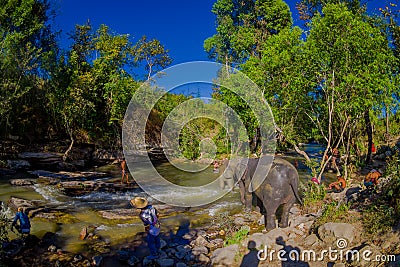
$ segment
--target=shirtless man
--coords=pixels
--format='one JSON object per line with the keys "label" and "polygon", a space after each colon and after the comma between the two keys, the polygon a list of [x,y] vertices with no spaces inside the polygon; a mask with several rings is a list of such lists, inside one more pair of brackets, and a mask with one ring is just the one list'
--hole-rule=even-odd
{"label": "shirtless man", "polygon": [[218,161],[216,159],[213,164],[213,172],[215,173],[219,173],[219,169],[220,165]]}
{"label": "shirtless man", "polygon": [[324,189],[328,190],[332,190],[336,193],[342,192],[346,186],[346,181],[342,176],[338,175],[337,177],[337,181],[335,182],[330,183],[327,188]]}
{"label": "shirtless man", "polygon": [[128,175],[126,167],[126,161],[124,158],[121,162],[121,173],[122,171],[121,184],[125,183],[124,182],[124,178],[126,178],[126,182],[129,186],[130,183],[128,177]]}
{"label": "shirtless man", "polygon": [[367,174],[367,175],[364,180],[364,185],[368,188],[374,186],[376,186],[378,184],[378,180],[382,175],[381,171],[373,169]]}

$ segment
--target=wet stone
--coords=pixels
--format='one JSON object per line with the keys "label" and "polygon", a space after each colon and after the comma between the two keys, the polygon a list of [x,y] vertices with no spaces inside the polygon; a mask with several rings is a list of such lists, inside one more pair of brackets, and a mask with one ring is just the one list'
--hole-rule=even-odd
{"label": "wet stone", "polygon": [[[167,247],[168,244],[167,243],[164,239],[160,239],[160,248],[163,249],[166,247]],[[168,247],[172,247],[174,246],[170,246]]]}
{"label": "wet stone", "polygon": [[31,166],[29,162],[25,160],[7,160],[7,165],[10,169],[14,170],[29,169]]}
{"label": "wet stone", "polygon": [[199,236],[196,238],[197,239],[193,241],[193,245],[198,246],[205,246],[209,243],[203,236]]}
{"label": "wet stone", "polygon": [[200,254],[198,257],[198,261],[204,263],[208,263],[210,262],[210,258],[203,254]]}
{"label": "wet stone", "polygon": [[208,248],[204,246],[196,246],[198,247],[194,247],[192,250],[192,254],[196,256],[200,255],[201,254],[207,254],[208,252]]}
{"label": "wet stone", "polygon": [[175,263],[173,259],[157,259],[156,261],[159,266],[162,267],[170,267],[174,266],[174,262]]}
{"label": "wet stone", "polygon": [[38,201],[32,201],[19,198],[14,197],[10,197],[8,201],[8,207],[9,207],[14,210],[17,210],[18,207],[22,207],[26,209],[31,209],[35,207],[37,205]]}
{"label": "wet stone", "polygon": [[191,252],[191,248],[190,246],[186,246],[180,245],[176,247],[177,251],[180,252],[186,253]]}
{"label": "wet stone", "polygon": [[29,186],[34,184],[35,183],[31,180],[27,179],[12,179],[14,180],[10,180],[10,184],[14,186]]}
{"label": "wet stone", "polygon": [[181,259],[185,258],[185,257],[187,253],[182,251],[179,251],[175,253],[175,257],[179,259]]}
{"label": "wet stone", "polygon": [[92,259],[92,264],[95,266],[100,266],[101,262],[102,262],[103,258],[102,256],[94,256]]}
{"label": "wet stone", "polygon": [[135,256],[132,256],[128,259],[127,264],[130,266],[135,266],[139,261]]}
{"label": "wet stone", "polygon": [[79,254],[78,254],[74,256],[73,260],[74,262],[78,262],[82,260],[84,258]]}

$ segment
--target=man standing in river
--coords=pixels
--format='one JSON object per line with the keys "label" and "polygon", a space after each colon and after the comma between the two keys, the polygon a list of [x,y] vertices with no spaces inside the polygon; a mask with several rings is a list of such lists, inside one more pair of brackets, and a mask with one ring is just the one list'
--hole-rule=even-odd
{"label": "man standing in river", "polygon": [[126,161],[124,158],[121,162],[121,171],[122,175],[121,180],[121,184],[125,183],[124,182],[124,178],[126,178],[126,182],[129,186],[130,183],[128,177],[128,175],[126,167]]}

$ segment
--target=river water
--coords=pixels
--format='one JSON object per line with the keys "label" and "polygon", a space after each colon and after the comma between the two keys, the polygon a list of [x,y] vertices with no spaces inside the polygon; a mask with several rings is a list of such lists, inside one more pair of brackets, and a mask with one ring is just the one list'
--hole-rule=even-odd
{"label": "river water", "polygon": [[[1,177],[0,182],[0,201],[7,203],[8,199],[12,196],[29,200],[41,200],[45,202],[68,210],[72,220],[61,224],[57,224],[37,218],[32,218],[32,226],[31,233],[41,238],[48,231],[57,233],[65,243],[63,249],[72,252],[78,253],[84,251],[86,241],[79,240],[79,234],[84,226],[96,226],[96,233],[107,240],[112,245],[120,245],[131,239],[138,233],[143,231],[143,227],[138,218],[122,221],[117,221],[106,219],[99,215],[98,211],[130,208],[129,201],[137,196],[149,197],[139,188],[124,192],[111,193],[105,192],[93,192],[83,196],[75,197],[68,197],[61,193],[57,187],[40,184],[36,184],[32,187],[16,187],[9,184],[9,179],[22,177]],[[174,213],[170,216],[164,215],[162,219],[163,231],[175,231],[184,221],[189,221],[191,228],[197,227],[211,220],[214,214],[224,211],[239,211],[242,207],[238,190],[234,190],[218,200],[202,208],[198,208],[193,211]],[[194,180],[200,185],[210,182],[217,178],[219,174],[214,174],[211,166],[204,171],[197,174],[195,173],[189,176],[166,162],[157,164],[157,170],[172,182],[181,185],[192,184]],[[119,167],[115,165],[107,165],[94,170],[108,173],[111,177],[106,179],[119,182],[120,176]],[[299,160],[299,173],[302,184],[306,182],[311,178],[308,169],[301,162],[301,158],[287,156],[288,161]],[[308,145],[303,148],[312,157],[320,157],[320,152],[323,148],[318,145]],[[173,197],[175,192],[159,192]],[[327,175],[326,182],[332,180],[332,175]],[[10,238],[15,238],[14,234],[10,232]],[[186,196],[190,199],[194,196]]]}

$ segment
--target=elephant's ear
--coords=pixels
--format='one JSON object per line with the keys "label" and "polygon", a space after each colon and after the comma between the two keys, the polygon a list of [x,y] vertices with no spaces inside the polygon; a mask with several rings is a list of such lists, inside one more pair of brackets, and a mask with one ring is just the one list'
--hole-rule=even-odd
{"label": "elephant's ear", "polygon": [[258,160],[258,164],[253,168],[255,168],[254,173],[250,182],[248,190],[249,192],[253,192],[258,189],[265,180],[271,168],[273,161],[274,157],[272,156],[267,155],[262,157]]}
{"label": "elephant's ear", "polygon": [[234,161],[234,165],[236,166],[235,177],[236,181],[240,180],[246,173],[246,171],[248,167],[248,163],[249,159],[247,158],[235,158]]}

